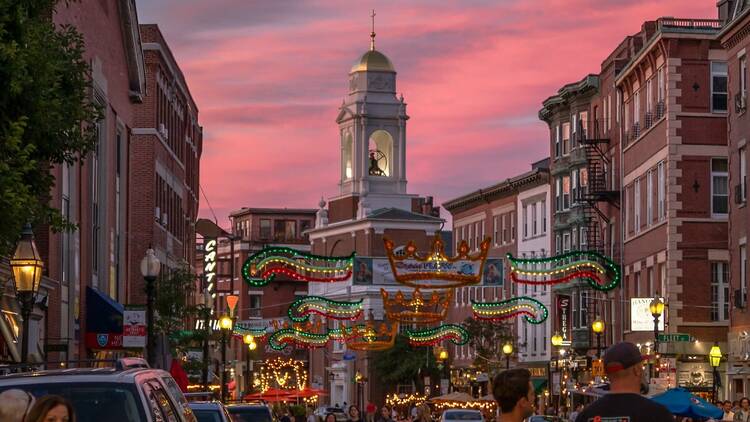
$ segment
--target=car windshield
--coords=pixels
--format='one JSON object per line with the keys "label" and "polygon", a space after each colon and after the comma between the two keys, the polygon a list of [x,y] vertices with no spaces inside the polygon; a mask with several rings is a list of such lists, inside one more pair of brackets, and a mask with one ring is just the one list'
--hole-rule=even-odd
{"label": "car windshield", "polygon": [[454,411],[452,412],[446,412],[444,419],[449,420],[481,420],[481,413],[474,411]]}
{"label": "car windshield", "polygon": [[234,422],[272,422],[269,410],[264,407],[248,407],[243,406],[239,407],[229,407],[228,410]]}
{"label": "car windshield", "polygon": [[198,410],[192,409],[196,417],[198,422],[222,422],[221,416],[219,410]]}
{"label": "car windshield", "polygon": [[134,385],[115,383],[38,383],[33,385],[7,386],[0,387],[0,392],[10,389],[21,389],[28,392],[38,399],[46,395],[59,395],[70,401],[73,405],[76,422],[98,422],[102,421],[115,422],[139,422],[147,419],[142,407],[137,405],[140,401]]}

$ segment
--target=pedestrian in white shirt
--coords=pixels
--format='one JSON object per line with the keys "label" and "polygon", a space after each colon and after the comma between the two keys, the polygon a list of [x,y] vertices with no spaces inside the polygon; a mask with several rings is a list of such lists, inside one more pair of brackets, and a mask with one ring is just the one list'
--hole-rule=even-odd
{"label": "pedestrian in white shirt", "polygon": [[722,408],[724,412],[724,414],[721,420],[724,421],[734,421],[734,413],[732,410],[732,402],[728,400],[725,400],[721,405]]}
{"label": "pedestrian in white shirt", "polygon": [[745,422],[750,422],[750,401],[747,397],[743,397],[740,401],[740,409],[734,415],[734,421]]}

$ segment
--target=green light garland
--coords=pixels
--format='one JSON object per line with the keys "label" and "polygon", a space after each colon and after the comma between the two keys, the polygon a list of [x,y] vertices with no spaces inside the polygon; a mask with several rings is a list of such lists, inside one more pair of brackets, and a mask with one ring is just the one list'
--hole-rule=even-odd
{"label": "green light garland", "polygon": [[533,324],[542,324],[548,317],[548,309],[539,301],[531,297],[524,296],[520,296],[497,302],[477,302],[472,300],[472,308],[475,319],[494,321],[498,321],[510,318],[519,315],[523,315],[526,321]]}
{"label": "green light garland", "polygon": [[[577,280],[585,280],[594,290],[608,291],[618,286],[621,280],[621,271],[619,266],[610,258],[595,251],[572,251],[562,254],[544,258],[515,258],[508,252],[507,257],[511,265],[511,271],[510,276],[512,281],[523,284],[559,284]],[[529,269],[528,265],[550,264],[551,268],[547,270]],[[532,280],[518,276],[529,276],[542,278],[542,280]]]}
{"label": "green light garland", "polygon": [[348,256],[339,256],[331,257],[316,255],[286,247],[268,247],[248,257],[245,261],[242,268],[242,277],[249,284],[256,287],[262,287],[273,281],[276,275],[282,275],[299,281],[314,282],[332,282],[349,280],[352,272],[355,253]]}
{"label": "green light garland", "polygon": [[466,329],[459,325],[453,324],[442,324],[441,326],[415,331],[407,330],[407,336],[412,346],[430,346],[435,345],[445,340],[449,340],[456,345],[464,345],[468,343],[470,339],[470,335]]}
{"label": "green light garland", "polygon": [[310,318],[310,314],[315,314],[330,318],[341,320],[349,320],[353,321],[357,319],[361,316],[363,309],[362,305],[363,299],[354,302],[338,301],[332,300],[319,296],[308,296],[295,300],[288,309],[288,316],[294,322],[307,322]]}

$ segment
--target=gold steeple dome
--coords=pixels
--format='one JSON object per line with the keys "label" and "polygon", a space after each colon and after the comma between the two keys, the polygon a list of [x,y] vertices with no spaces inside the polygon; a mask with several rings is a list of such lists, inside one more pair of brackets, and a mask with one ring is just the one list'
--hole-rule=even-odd
{"label": "gold steeple dome", "polygon": [[389,59],[383,54],[375,49],[375,38],[374,23],[375,13],[373,9],[371,14],[372,22],[372,30],[370,35],[371,41],[370,46],[370,50],[363,54],[352,67],[351,72],[364,71],[382,71],[395,72],[393,65]]}

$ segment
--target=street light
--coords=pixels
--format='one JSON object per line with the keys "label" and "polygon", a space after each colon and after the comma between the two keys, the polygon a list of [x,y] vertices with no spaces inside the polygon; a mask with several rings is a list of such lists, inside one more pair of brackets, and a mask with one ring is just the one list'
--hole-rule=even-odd
{"label": "street light", "polygon": [[16,297],[20,305],[23,322],[22,353],[21,358],[23,363],[28,363],[28,353],[29,323],[34,304],[40,285],[43,267],[43,263],[36,247],[34,240],[33,232],[30,224],[26,224],[23,229],[21,238],[18,243],[10,263],[15,281]]}
{"label": "street light", "polygon": [[711,348],[709,354],[709,358],[710,364],[713,369],[713,397],[714,403],[717,399],[718,392],[717,387],[717,381],[719,377],[718,372],[718,368],[721,362],[722,357],[722,353],[717,341]]}
{"label": "street light", "polygon": [[[563,389],[563,385],[564,367],[560,368],[560,363],[565,354],[565,349],[562,348],[564,340],[562,336],[559,332],[555,332],[550,339],[552,346],[558,349],[558,354],[557,367],[560,372],[559,383],[560,387],[560,391],[558,397],[557,405],[557,409],[559,409],[561,405],[562,401]],[[552,386],[552,375],[548,368],[550,380],[549,381],[549,385]]]}
{"label": "street light", "polygon": [[225,315],[220,319],[219,324],[221,331],[221,341],[222,345],[221,356],[222,365],[221,370],[221,398],[222,402],[226,402],[227,390],[227,382],[226,359],[227,340],[228,332],[232,331],[233,321],[229,316]]}
{"label": "street light", "polygon": [[601,358],[601,336],[605,330],[605,325],[603,321],[598,317],[592,323],[592,331],[596,334],[597,346],[597,359]]}
{"label": "street light", "polygon": [[146,283],[147,305],[147,312],[146,316],[147,332],[146,357],[149,364],[153,366],[155,362],[155,355],[154,357],[155,347],[153,330],[154,316],[154,292],[155,288],[154,283],[160,271],[161,264],[153,249],[149,248],[140,263],[140,267],[141,273]]}
{"label": "street light", "polygon": [[[654,357],[653,361],[657,369],[659,364],[658,360],[659,348],[659,341],[658,337],[659,331],[659,320],[662,315],[664,311],[665,306],[664,302],[657,292],[657,293],[650,303],[649,305],[649,309],[654,319]],[[650,371],[650,375],[653,375],[651,369]]]}
{"label": "street light", "polygon": [[558,333],[555,333],[551,338],[551,343],[554,347],[558,347],[562,346],[563,342],[564,341],[562,336]]}
{"label": "street light", "polygon": [[506,370],[509,369],[510,359],[511,356],[513,352],[513,345],[509,342],[503,345],[502,350],[502,351],[505,356],[506,360]]}
{"label": "street light", "polygon": [[250,373],[250,353],[257,349],[257,344],[253,336],[247,333],[244,338],[244,342],[248,347],[246,355],[245,377],[246,381],[246,393],[249,393],[251,388]]}

